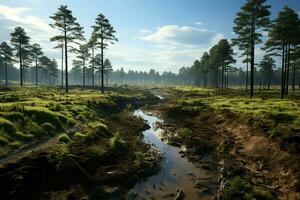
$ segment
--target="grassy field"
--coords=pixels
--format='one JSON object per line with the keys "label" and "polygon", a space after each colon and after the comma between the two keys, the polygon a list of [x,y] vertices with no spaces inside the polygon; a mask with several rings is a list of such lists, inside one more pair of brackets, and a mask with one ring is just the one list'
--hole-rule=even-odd
{"label": "grassy field", "polygon": [[185,109],[195,110],[199,109],[203,109],[203,105],[217,110],[229,111],[238,114],[249,116],[255,118],[257,122],[265,123],[271,127],[268,131],[269,137],[277,137],[291,139],[292,135],[300,131],[300,92],[299,90],[285,99],[279,99],[280,94],[278,90],[262,91],[256,91],[256,94],[254,98],[250,99],[247,92],[241,89],[233,89],[222,91],[211,89],[206,89],[194,87],[186,87],[180,86],[173,89],[178,98],[173,101],[173,105],[181,106]]}
{"label": "grassy field", "polygon": [[125,90],[121,88],[115,88],[115,90],[108,93],[102,94],[98,91],[94,90],[78,89],[73,89],[66,95],[63,90],[58,88],[38,87],[27,87],[21,88],[17,87],[13,87],[8,89],[4,88],[0,90],[0,156],[3,156],[13,149],[17,149],[29,143],[46,137],[50,137],[57,133],[64,135],[76,127],[85,130],[82,132],[77,132],[71,137],[81,137],[87,139],[101,133],[94,132],[93,130],[101,130],[106,128],[106,122],[103,116],[107,113],[111,114],[121,109],[131,100],[144,100],[148,97],[144,93],[130,91],[129,89]]}

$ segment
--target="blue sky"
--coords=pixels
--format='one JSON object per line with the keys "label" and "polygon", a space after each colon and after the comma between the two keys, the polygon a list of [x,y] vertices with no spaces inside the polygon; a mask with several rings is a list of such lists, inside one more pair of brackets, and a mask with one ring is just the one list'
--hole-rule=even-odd
{"label": "blue sky", "polygon": [[[148,71],[151,67],[161,72],[166,70],[176,72],[181,66],[190,66],[195,59],[199,59],[204,51],[206,51],[219,40],[223,38],[231,39],[235,36],[232,32],[233,20],[240,8],[245,2],[245,0],[108,0],[24,0],[0,0],[0,41],[9,40],[9,34],[15,26],[23,26],[31,37],[33,42],[37,42],[41,44],[45,52],[49,57],[54,58],[59,62],[60,58],[60,52],[52,48],[54,45],[49,42],[49,37],[56,33],[47,25],[52,21],[48,18],[58,9],[59,5],[68,5],[79,22],[85,29],[87,39],[90,35],[92,25],[97,14],[102,13],[108,18],[117,31],[117,35],[119,42],[109,48],[105,56],[110,59],[115,69],[122,67],[126,70],[130,69],[137,70]],[[300,9],[300,0],[268,0],[267,3],[272,6],[272,20],[277,15],[284,5],[288,5],[299,13]],[[257,60],[259,60],[263,54],[262,50],[257,50]],[[241,67],[240,61],[236,64]]]}

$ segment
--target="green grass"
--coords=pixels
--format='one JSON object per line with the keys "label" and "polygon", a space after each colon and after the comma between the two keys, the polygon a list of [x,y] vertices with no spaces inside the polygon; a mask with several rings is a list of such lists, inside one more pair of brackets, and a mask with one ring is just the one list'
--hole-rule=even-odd
{"label": "green grass", "polygon": [[59,142],[66,144],[71,142],[72,140],[71,139],[67,134],[64,133],[60,135],[59,136],[58,138]]}
{"label": "green grass", "polygon": [[127,148],[127,144],[123,139],[120,133],[116,132],[118,133],[115,133],[113,137],[110,140],[110,145],[112,149],[120,151],[121,150],[125,150]]}
{"label": "green grass", "polygon": [[187,111],[200,112],[208,109],[221,110],[225,112],[232,112],[238,115],[246,116],[249,120],[249,124],[258,127],[268,126],[270,130],[266,130],[267,136],[271,138],[278,138],[286,140],[292,140],[296,132],[300,130],[300,91],[297,90],[294,94],[291,92],[289,97],[280,100],[280,91],[277,89],[261,91],[255,91],[255,96],[250,100],[249,95],[244,89],[238,88],[230,89],[222,91],[221,90],[209,89],[186,86],[178,86],[180,87],[167,88],[168,92],[175,98],[167,105],[170,109]]}
{"label": "green grass", "polygon": [[71,89],[67,95],[61,88],[51,87],[43,87],[28,86],[22,87],[10,86],[12,87],[0,89],[0,143],[2,147],[15,149],[22,145],[27,141],[39,140],[41,138],[63,133],[76,126],[83,127],[84,130],[69,135],[70,139],[79,138],[88,141],[92,143],[100,137],[111,137],[107,127],[106,122],[103,118],[108,114],[119,111],[132,100],[145,99],[149,97],[149,92],[144,91],[140,88],[111,88],[112,91],[102,94],[98,90],[93,90],[78,88]]}

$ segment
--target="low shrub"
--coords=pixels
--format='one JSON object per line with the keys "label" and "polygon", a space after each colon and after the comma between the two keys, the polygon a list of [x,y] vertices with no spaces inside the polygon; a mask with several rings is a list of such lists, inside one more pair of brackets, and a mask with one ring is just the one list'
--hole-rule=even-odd
{"label": "low shrub", "polygon": [[266,116],[273,120],[276,124],[283,123],[291,122],[295,120],[296,118],[295,116],[285,113],[274,111],[272,111],[265,115],[268,115]]}
{"label": "low shrub", "polygon": [[99,145],[94,145],[96,146],[92,146],[87,149],[87,153],[93,158],[95,159],[99,159],[103,157],[103,155],[107,152],[103,147]]}
{"label": "low shrub", "polygon": [[21,147],[22,145],[23,144],[19,141],[15,141],[8,144],[8,146],[10,146],[12,148],[16,149]]}
{"label": "low shrub", "polygon": [[58,138],[59,142],[61,143],[65,143],[66,144],[72,141],[70,137],[65,133],[61,134]]}
{"label": "low shrub", "polygon": [[24,113],[38,123],[41,124],[48,122],[52,124],[59,129],[63,128],[62,127],[62,123],[66,123],[67,122],[67,118],[64,116],[58,113],[53,112],[46,108],[42,107],[26,107]]}
{"label": "low shrub", "polygon": [[146,154],[142,152],[138,151],[136,152],[135,153],[135,158],[134,162],[136,166],[145,168],[146,167],[150,165],[151,164],[150,162],[146,160]]}
{"label": "low shrub", "polygon": [[178,136],[181,138],[185,138],[192,135],[193,131],[189,128],[181,128],[178,132]]}
{"label": "low shrub", "polygon": [[92,128],[95,133],[100,136],[104,136],[108,135],[109,131],[108,133],[108,129],[106,125],[100,122],[97,123],[92,125]]}
{"label": "low shrub", "polygon": [[123,150],[127,149],[127,144],[122,138],[119,132],[115,133],[113,137],[110,140],[110,144],[112,149],[117,150]]}
{"label": "low shrub", "polygon": [[231,178],[228,183],[225,187],[225,194],[226,198],[224,199],[245,199],[245,198],[248,194],[247,192],[249,188],[245,180],[238,176]]}
{"label": "low shrub", "polygon": [[26,134],[20,131],[16,131],[16,132],[10,134],[10,136],[14,137],[14,138],[26,141],[32,139],[34,136],[31,134]]}
{"label": "low shrub", "polygon": [[253,199],[262,200],[275,200],[275,199],[271,193],[272,192],[267,191],[257,190],[255,191],[254,191],[252,195],[251,195]]}
{"label": "low shrub", "polygon": [[31,134],[36,137],[38,137],[42,136],[44,132],[43,128],[36,123],[30,120],[31,121],[28,121],[26,125],[26,129],[27,133]]}
{"label": "low shrub", "polygon": [[12,112],[2,112],[0,113],[0,117],[2,117],[9,120],[14,122],[18,121],[23,120],[24,116],[21,112],[16,112],[10,111]]}
{"label": "low shrub", "polygon": [[0,146],[3,146],[8,144],[9,143],[8,139],[4,136],[1,134],[4,134],[0,132]]}
{"label": "low shrub", "polygon": [[44,131],[46,133],[51,135],[54,134],[56,129],[55,126],[54,126],[50,123],[47,122],[42,124],[42,128]]}
{"label": "low shrub", "polygon": [[16,125],[12,122],[6,119],[2,118],[0,118],[0,129],[1,129],[6,133],[8,134],[15,133],[17,129]]}
{"label": "low shrub", "polygon": [[83,139],[87,137],[86,135],[80,132],[75,132],[74,137],[77,138]]}

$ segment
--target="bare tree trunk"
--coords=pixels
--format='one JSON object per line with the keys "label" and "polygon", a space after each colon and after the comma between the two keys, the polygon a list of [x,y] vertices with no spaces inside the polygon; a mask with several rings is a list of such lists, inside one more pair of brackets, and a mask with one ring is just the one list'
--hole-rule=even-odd
{"label": "bare tree trunk", "polygon": [[35,62],[36,66],[36,70],[35,68],[36,74],[35,73],[36,78],[35,76],[36,82],[36,87],[38,84],[38,57],[36,57],[36,64]]}
{"label": "bare tree trunk", "polygon": [[8,86],[8,65],[6,55],[5,58],[5,85]]}
{"label": "bare tree trunk", "polygon": [[66,72],[65,76],[66,80],[65,78],[66,89],[65,87],[66,93],[68,93],[68,64],[67,49],[67,34],[65,29],[64,35],[65,33],[64,37],[65,49],[64,48],[65,52],[65,74]]}
{"label": "bare tree trunk", "polygon": [[22,58],[22,48],[20,44],[19,47],[19,55],[20,69],[20,86],[23,86],[23,73]]}
{"label": "bare tree trunk", "polygon": [[92,86],[96,85],[95,84],[95,81],[94,78],[95,80],[94,73],[95,64],[94,59],[94,45],[92,48]]}
{"label": "bare tree trunk", "polygon": [[85,87],[85,62],[83,58],[83,87]]}
{"label": "bare tree trunk", "polygon": [[285,41],[283,41],[282,50],[282,70],[281,74],[282,72],[281,77],[281,98],[282,100],[284,96],[285,80]]}
{"label": "bare tree trunk", "polygon": [[246,60],[247,58],[246,65],[246,91],[248,91],[248,84],[249,74],[248,76],[249,68],[249,61],[248,63],[249,55],[247,50],[247,56]]}
{"label": "bare tree trunk", "polygon": [[287,55],[287,59],[286,72],[286,86],[285,93],[286,97],[288,95],[289,83],[289,79],[290,63],[290,42],[288,45]]}
{"label": "bare tree trunk", "polygon": [[64,86],[64,80],[63,82],[64,72],[63,66],[64,60],[64,44],[62,41],[62,50],[61,54],[62,58],[61,67],[61,83],[62,89]]}
{"label": "bare tree trunk", "polygon": [[104,93],[104,54],[103,56],[104,50],[103,52],[104,48],[103,43],[103,38],[101,38],[101,92]]}
{"label": "bare tree trunk", "polygon": [[294,57],[293,67],[293,71],[292,82],[292,88],[293,92],[295,92],[295,88],[296,74],[296,61]]}
{"label": "bare tree trunk", "polygon": [[255,62],[254,64],[255,48],[255,33],[254,20],[252,17],[251,26],[251,54],[250,56],[251,60],[251,64],[250,69],[251,67],[250,78],[250,98],[254,97],[253,96],[254,90],[254,68],[255,70],[254,66]]}

